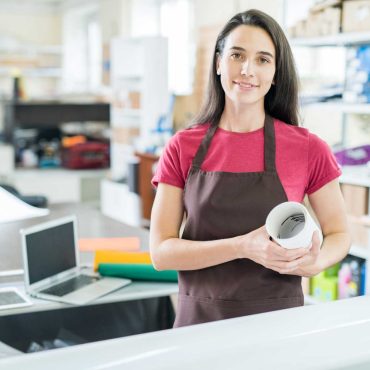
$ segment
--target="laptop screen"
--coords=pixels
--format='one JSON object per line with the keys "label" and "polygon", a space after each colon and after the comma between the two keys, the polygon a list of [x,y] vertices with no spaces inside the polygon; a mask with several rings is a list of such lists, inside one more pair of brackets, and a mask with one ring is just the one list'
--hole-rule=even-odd
{"label": "laptop screen", "polygon": [[64,224],[48,228],[44,230],[32,233],[25,236],[26,240],[26,244],[28,264],[29,282],[32,284],[72,268],[76,266],[75,244],[74,233],[74,229],[73,220]]}

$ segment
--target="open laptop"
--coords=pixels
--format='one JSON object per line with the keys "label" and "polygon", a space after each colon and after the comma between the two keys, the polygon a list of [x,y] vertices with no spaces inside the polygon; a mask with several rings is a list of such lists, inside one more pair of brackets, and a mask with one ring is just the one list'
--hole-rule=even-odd
{"label": "open laptop", "polygon": [[0,310],[15,308],[24,307],[32,305],[32,302],[21,292],[15,287],[3,287],[1,288],[0,289]]}
{"label": "open laptop", "polygon": [[106,277],[100,277],[95,274],[82,274],[79,263],[79,253],[77,245],[77,221],[75,216],[68,216],[21,230],[22,246],[26,292],[34,297],[68,303],[81,305],[129,284],[131,280],[127,279]]}

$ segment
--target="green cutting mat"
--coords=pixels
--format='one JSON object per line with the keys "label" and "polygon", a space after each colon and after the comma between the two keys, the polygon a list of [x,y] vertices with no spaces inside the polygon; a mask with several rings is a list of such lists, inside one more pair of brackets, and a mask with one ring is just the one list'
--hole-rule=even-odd
{"label": "green cutting mat", "polygon": [[173,270],[158,271],[150,264],[113,264],[103,263],[99,265],[98,272],[103,276],[121,277],[134,280],[153,281],[165,281],[178,282],[177,271]]}

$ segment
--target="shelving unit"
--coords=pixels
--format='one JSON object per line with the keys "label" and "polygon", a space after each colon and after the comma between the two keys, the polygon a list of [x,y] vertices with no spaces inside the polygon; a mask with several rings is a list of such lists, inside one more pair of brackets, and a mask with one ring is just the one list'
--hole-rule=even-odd
{"label": "shelving unit", "polygon": [[343,166],[342,169],[342,174],[340,178],[340,182],[344,184],[348,184],[366,187],[370,188],[370,167],[369,169],[366,165],[362,165],[360,166]]}
{"label": "shelving unit", "polygon": [[[22,194],[36,194],[45,195],[48,199],[50,203],[71,202],[76,202],[98,200],[100,191],[100,182],[107,174],[108,170],[71,170],[60,168],[56,169],[17,169],[7,176],[7,181],[18,189]],[[14,144],[14,132],[17,128],[30,129],[56,128],[63,122],[101,121],[105,122],[109,122],[109,104],[105,103],[67,103],[54,101],[52,102],[13,102],[9,101],[4,103],[5,118],[4,137],[7,143]]]}
{"label": "shelving unit", "polygon": [[319,47],[332,46],[337,47],[343,46],[343,47],[355,45],[359,45],[369,43],[370,39],[370,32],[352,32],[350,33],[342,33],[334,35],[324,36],[319,37],[295,38],[289,40],[291,46],[296,47],[296,46],[303,47]]}
{"label": "shelving unit", "polygon": [[[167,112],[170,95],[168,88],[168,72],[167,63],[168,59],[167,44],[167,39],[160,37],[144,37],[133,39],[114,39],[111,43],[111,85],[113,93],[113,100],[110,110],[110,120],[112,132],[111,139],[111,157],[110,180],[102,181],[101,188],[101,208],[104,214],[135,226],[147,225],[148,214],[147,205],[150,194],[140,191],[144,184],[139,185],[139,195],[131,190],[123,180],[129,176],[128,169],[133,160],[135,149],[135,140],[139,137],[143,139],[150,138],[161,116]],[[143,169],[141,162],[139,172]],[[125,213],[124,208],[131,211]]]}
{"label": "shelving unit", "polygon": [[60,123],[67,122],[99,121],[108,122],[110,119],[110,108],[108,103],[66,103],[62,101],[56,101],[14,102],[10,101],[4,103],[4,111],[5,115],[4,120],[4,137],[6,142],[13,143],[14,130],[17,128],[52,128],[58,127]]}
{"label": "shelving unit", "polygon": [[23,54],[31,55],[38,54],[48,54],[61,55],[63,49],[61,45],[28,45],[30,44],[24,45],[18,44],[10,45],[0,44],[0,53]]}
{"label": "shelving unit", "polygon": [[360,246],[354,245],[352,245],[350,250],[350,254],[354,256],[362,258],[368,260],[370,256],[370,251]]}
{"label": "shelving unit", "polygon": [[[290,44],[294,47],[316,48],[319,47],[351,47],[366,44],[370,44],[370,32],[354,32],[350,33],[343,33],[335,35],[307,38],[301,38],[291,39]],[[342,145],[345,146],[346,142],[348,119],[348,114],[353,114],[370,115],[370,104],[350,104],[340,100],[335,101],[307,103],[305,106],[339,112],[342,114]],[[341,169],[343,173],[339,180],[341,184],[352,185],[364,187],[370,190],[370,169],[366,166],[345,166]],[[354,244],[352,245],[349,253],[354,256],[361,258],[365,260],[367,273],[366,276],[366,294],[370,294],[370,245],[363,246]],[[308,304],[314,304],[319,302],[312,297],[307,296],[304,301]],[[370,212],[370,201],[368,196],[367,212]],[[366,232],[370,234],[370,230]]]}
{"label": "shelving unit", "polygon": [[26,97],[40,96],[43,91],[47,91],[47,95],[56,93],[62,77],[62,63],[63,49],[61,45],[23,45],[15,41],[8,44],[0,43],[0,91],[7,96],[11,96],[12,92],[11,88],[12,84],[10,80],[15,76],[21,77],[24,82],[23,86]]}
{"label": "shelving unit", "polygon": [[[23,68],[22,71],[22,76],[26,77],[39,78],[37,77],[56,78],[60,78],[62,73],[62,72],[61,68],[41,67],[35,67],[33,68]],[[9,77],[10,75],[10,68],[4,67],[0,67],[0,76],[3,77]]]}
{"label": "shelving unit", "polygon": [[335,110],[342,113],[343,114],[370,114],[370,104],[353,104],[344,102],[340,100],[337,101],[309,103],[310,107],[322,109]]}
{"label": "shelving unit", "polygon": [[[343,33],[335,35],[323,36],[322,37],[302,38],[291,39],[290,44],[294,47],[348,47],[366,44],[370,44],[370,32],[352,32],[350,33]],[[334,109],[337,111],[342,113],[342,145],[344,146],[346,142],[347,114],[370,114],[370,104],[352,104],[342,101],[333,101],[335,102],[313,103],[308,105],[322,109]]]}
{"label": "shelving unit", "polygon": [[111,106],[111,126],[113,130],[111,145],[111,173],[112,179],[117,180],[125,177],[125,162],[128,156],[133,155],[133,143],[135,136],[148,137],[156,126],[159,118],[166,112],[169,100],[167,59],[168,61],[167,39],[160,37],[145,37],[133,39],[126,39],[118,38],[111,41],[111,83],[114,97]]}
{"label": "shelving unit", "polygon": [[160,37],[146,37],[148,38],[128,39],[113,39],[111,46],[111,76],[112,86],[116,99],[116,104],[112,104],[112,110],[121,112],[121,116],[134,116],[138,118],[137,122],[128,124],[124,121],[116,121],[112,119],[112,125],[121,127],[134,126],[140,128],[140,133],[145,134],[155,127],[159,116],[165,112],[167,107],[169,97],[167,77],[168,73],[167,64],[167,39]]}
{"label": "shelving unit", "polygon": [[20,72],[21,76],[28,78],[29,77],[36,78],[34,77],[61,78],[61,67],[62,47],[58,45],[0,45],[0,77],[11,77],[12,72],[16,67]]}
{"label": "shelving unit", "polygon": [[[360,166],[342,166],[342,174],[339,180],[341,184],[345,184],[359,186],[364,187],[370,189],[370,169],[365,165]],[[368,266],[370,267],[370,249],[354,244],[351,246],[350,253],[351,255],[362,258],[369,261]],[[367,206],[368,210],[370,210],[370,199]],[[370,283],[369,273],[367,277],[367,282]]]}

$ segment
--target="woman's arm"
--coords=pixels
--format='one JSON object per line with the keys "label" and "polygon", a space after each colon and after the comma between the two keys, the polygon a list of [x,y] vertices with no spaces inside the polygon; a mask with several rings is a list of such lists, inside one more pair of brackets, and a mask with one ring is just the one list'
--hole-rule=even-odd
{"label": "woman's arm", "polygon": [[232,260],[236,258],[236,253],[233,243],[228,239],[201,242],[185,240],[179,238],[179,233],[184,214],[183,201],[183,190],[177,187],[169,185],[163,183],[159,183],[155,199],[152,210],[150,232],[150,249],[152,261],[155,268],[159,270],[171,269],[180,270],[190,270],[199,269],[215,265]]}
{"label": "woman's arm", "polygon": [[276,261],[294,261],[308,252],[303,249],[287,250],[270,241],[264,226],[258,229],[240,237],[208,241],[192,241],[180,239],[179,232],[184,213],[183,202],[183,190],[177,187],[161,183],[159,183],[151,215],[150,240],[150,249],[152,261],[155,268],[159,270],[173,269],[178,270],[192,270],[204,268],[216,265],[239,258],[249,258],[265,266]]}
{"label": "woman's arm", "polygon": [[338,179],[332,181],[314,193],[309,196],[309,200],[312,207],[322,228],[324,239],[321,250],[317,259],[312,268],[307,270],[313,275],[326,269],[344,258],[348,253],[350,248],[351,242],[348,226],[344,201],[340,188]]}

